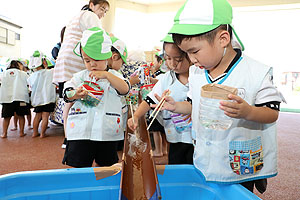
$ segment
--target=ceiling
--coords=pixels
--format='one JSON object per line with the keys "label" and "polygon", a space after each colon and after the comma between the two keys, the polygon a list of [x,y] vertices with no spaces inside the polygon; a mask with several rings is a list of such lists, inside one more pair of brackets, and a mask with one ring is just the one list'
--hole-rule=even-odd
{"label": "ceiling", "polygon": [[[300,3],[300,0],[228,0],[233,7],[255,6],[269,5],[273,5],[290,4]],[[184,0],[128,0],[126,1],[131,2],[146,5],[162,4],[166,4],[171,3],[169,4],[181,2],[182,3],[186,1]]]}

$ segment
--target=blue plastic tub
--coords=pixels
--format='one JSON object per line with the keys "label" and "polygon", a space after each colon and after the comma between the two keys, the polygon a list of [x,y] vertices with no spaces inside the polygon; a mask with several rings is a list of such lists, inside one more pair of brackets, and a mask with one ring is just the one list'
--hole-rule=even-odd
{"label": "blue plastic tub", "polygon": [[[20,200],[95,200],[118,200],[119,194],[121,173],[100,180],[96,180],[94,172],[92,168],[83,168],[77,169],[66,169],[50,170],[23,172],[14,173],[0,176],[0,199],[3,200],[15,199]],[[208,183],[204,181],[202,175],[191,165],[167,165],[163,174],[158,174],[158,178],[161,190],[163,200],[180,200],[184,199],[191,200],[241,200],[239,199],[247,200],[260,199],[255,195],[239,185],[221,185],[213,183]]]}

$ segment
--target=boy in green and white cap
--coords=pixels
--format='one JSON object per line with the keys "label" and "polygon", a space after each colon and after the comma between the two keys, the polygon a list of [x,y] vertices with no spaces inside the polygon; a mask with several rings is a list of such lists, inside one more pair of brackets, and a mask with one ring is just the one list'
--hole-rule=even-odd
{"label": "boy in green and white cap", "polygon": [[[174,24],[170,31],[174,41],[189,57],[194,64],[189,70],[189,84],[188,101],[182,102],[175,102],[171,97],[166,97],[165,109],[184,114],[192,113],[192,130],[196,135],[196,144],[194,158],[194,164],[203,174],[207,181],[223,183],[240,183],[253,192],[254,185],[262,194],[266,189],[266,178],[277,176],[277,158],[276,125],[280,103],[283,100],[272,82],[273,75],[272,68],[253,60],[242,53],[244,48],[231,25],[232,19],[232,6],[225,0],[187,0],[177,13],[174,19]],[[201,97],[200,91],[202,86],[210,83],[215,83],[238,88],[238,95],[229,95],[228,98],[233,101],[220,101],[220,109],[234,121],[229,129],[222,131],[205,128],[200,122],[199,113]]]}
{"label": "boy in green and white cap", "polygon": [[[32,69],[34,72],[29,76],[28,81],[29,87],[31,91],[31,104],[34,108],[34,112],[36,112],[33,122],[33,133],[32,137],[36,137],[40,136],[42,138],[46,137],[46,131],[48,124],[50,113],[54,111],[56,99],[56,88],[54,84],[52,84],[53,74],[53,70],[46,69],[46,62],[44,58],[43,53],[37,50],[33,54],[30,58],[29,65],[29,69]],[[38,132],[40,121],[41,123],[41,133]]]}
{"label": "boy in green and white cap", "polygon": [[109,36],[101,28],[95,27],[83,32],[82,38],[74,49],[74,53],[82,58],[87,69],[73,75],[73,78],[65,84],[64,95],[65,102],[73,102],[69,111],[66,123],[66,136],[68,141],[64,158],[63,163],[73,167],[91,167],[94,161],[100,166],[109,166],[118,162],[117,147],[118,141],[124,139],[123,128],[122,107],[121,95],[127,94],[129,90],[129,85],[122,79],[121,75],[112,74],[109,70],[107,64],[112,55],[111,49],[112,42]]}

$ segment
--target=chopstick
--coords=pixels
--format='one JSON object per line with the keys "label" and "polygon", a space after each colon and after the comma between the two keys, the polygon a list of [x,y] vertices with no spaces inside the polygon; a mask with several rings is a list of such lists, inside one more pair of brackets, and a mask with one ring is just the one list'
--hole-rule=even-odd
{"label": "chopstick", "polygon": [[[101,102],[101,100],[99,99],[90,92],[92,90],[88,90],[84,88],[85,91],[87,91],[89,96]],[[94,91],[93,90],[93,92],[94,92]]]}
{"label": "chopstick", "polygon": [[103,93],[104,92],[98,91],[90,90],[84,89],[89,92],[99,93]]}
{"label": "chopstick", "polygon": [[[149,117],[150,118],[154,115],[153,119],[152,120],[148,126],[147,128],[147,132],[149,130],[152,124],[156,118],[163,106],[164,105],[166,96],[167,96],[171,93],[170,92],[169,90],[166,94],[161,100],[157,106],[154,110]],[[156,114],[153,114],[154,113]]]}
{"label": "chopstick", "polygon": [[172,92],[168,91],[165,96],[164,96],[156,107],[150,115],[149,118],[151,118],[154,114],[161,106],[161,103],[162,105],[165,101],[165,97],[169,95],[169,94]]}

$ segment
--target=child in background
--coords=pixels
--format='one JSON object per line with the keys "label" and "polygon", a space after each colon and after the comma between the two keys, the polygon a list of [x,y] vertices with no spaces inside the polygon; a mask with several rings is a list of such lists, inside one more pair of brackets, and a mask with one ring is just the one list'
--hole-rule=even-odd
{"label": "child in background", "polygon": [[[38,137],[43,138],[47,137],[46,133],[45,133],[48,126],[48,122],[50,113],[54,111],[55,104],[56,98],[56,91],[55,86],[52,82],[53,74],[53,69],[49,70],[45,67],[46,62],[43,55],[40,51],[35,51],[33,55],[30,59],[29,68],[34,71],[28,79],[28,83],[31,91],[31,103],[34,108],[35,116],[33,122],[33,133],[32,137]],[[38,129],[41,121],[41,132],[39,135]]]}
{"label": "child in background", "polygon": [[[159,157],[164,155],[168,155],[168,141],[167,143],[164,127],[158,122],[156,118],[149,130],[152,133],[155,147],[153,152],[153,156],[155,156]],[[156,84],[157,83],[159,79],[165,73],[159,69],[162,65],[164,61],[163,57],[163,53],[157,52],[155,55],[155,57],[152,69],[151,68],[152,73],[151,82],[152,83]],[[148,119],[150,118],[147,119],[147,124],[150,124],[152,118]]]}
{"label": "child in background", "polygon": [[27,105],[26,103],[29,103],[29,93],[27,85],[27,81],[28,75],[24,72],[20,70],[20,63],[16,60],[12,60],[9,65],[7,70],[3,73],[2,82],[0,88],[0,102],[2,105],[2,118],[4,118],[3,123],[3,132],[0,138],[7,138],[7,132],[11,117],[14,116],[14,112],[18,116],[19,122],[19,133],[20,137],[27,135],[24,133],[25,117],[23,116],[28,114],[28,109],[26,109]]}
{"label": "child in background", "polygon": [[[177,101],[182,101],[186,100],[189,88],[188,86],[189,70],[191,63],[186,54],[179,49],[173,42],[171,37],[168,35],[164,40],[163,48],[167,65],[171,70],[165,73],[157,83],[144,101],[140,104],[133,117],[135,125],[132,118],[128,120],[128,126],[134,130],[137,126],[138,119],[146,114],[146,112],[150,110],[150,105],[158,102],[154,95],[155,93],[162,94],[167,89],[171,92],[170,95]],[[162,123],[165,130],[167,140],[170,144],[168,160],[169,158],[169,164],[193,164],[193,157],[194,147],[192,143],[191,132],[191,124],[189,116],[177,115],[168,111],[164,111],[162,114],[163,119]],[[181,119],[182,123],[178,125],[179,118]]]}
{"label": "child in background", "polygon": [[[127,64],[126,60],[128,55],[126,46],[124,42],[113,36],[111,36],[112,46],[111,50],[112,52],[112,57],[108,59],[108,63],[109,71],[110,72],[115,75],[124,80],[122,72],[120,70],[123,64]],[[124,96],[121,97],[122,105],[122,113],[123,125],[123,129],[124,133],[125,133],[127,125],[128,111],[128,107]],[[122,152],[124,144],[124,139],[120,141],[119,141],[117,150]],[[125,79],[128,83],[130,85],[129,81]]]}
{"label": "child in background", "polygon": [[160,52],[157,52],[155,55],[155,57],[152,69],[151,69],[153,76],[152,74],[153,78],[155,78],[157,81],[155,82],[153,83],[156,83],[158,80],[158,76],[165,73],[166,72],[164,72],[160,69],[164,61],[163,57],[163,53],[160,54]]}
{"label": "child in background", "polygon": [[[191,67],[189,78],[190,89],[188,95],[190,101],[178,102],[170,97],[166,97],[164,109],[179,113],[192,114],[193,124],[193,130],[196,134],[196,143],[194,159],[194,164],[204,175],[206,181],[222,183],[240,183],[253,193],[254,185],[261,194],[266,190],[267,178],[277,176],[277,163],[276,122],[282,97],[273,84],[273,77],[272,68],[253,60],[242,53],[244,47],[231,26],[232,18],[232,7],[226,0],[188,0],[180,9],[174,19],[174,24],[171,31],[174,41],[183,51],[187,53],[190,59],[195,65]],[[238,89],[238,95],[228,95],[229,101],[220,101],[219,108],[234,121],[228,130],[220,130],[208,129],[201,125],[199,117],[206,113],[199,113],[199,105],[202,98],[200,92],[202,86],[209,83],[215,83],[233,87]]]}
{"label": "child in background", "polygon": [[67,144],[63,163],[73,167],[91,167],[94,160],[97,166],[109,166],[118,162],[117,147],[118,141],[124,139],[122,111],[122,104],[120,95],[124,95],[128,93],[130,85],[120,78],[107,70],[108,59],[112,56],[111,48],[112,42],[109,36],[101,28],[95,27],[83,32],[82,38],[73,51],[76,55],[81,56],[87,69],[73,75],[73,78],[65,84],[64,95],[65,102],[74,102],[69,112],[66,124],[66,130]]}
{"label": "child in background", "polygon": [[[19,61],[21,65],[20,66],[21,68],[20,69],[25,72],[30,76],[31,73],[30,72],[29,67],[28,69],[29,60],[20,58],[20,59],[17,60]],[[28,112],[30,114],[26,115],[27,122],[28,126],[27,124],[29,130],[33,129],[33,127],[31,125],[31,121],[32,117],[30,108],[31,109],[32,108],[31,103],[29,98],[29,102],[27,106],[27,109],[29,109]],[[30,98],[30,94],[29,92],[29,96]]]}

